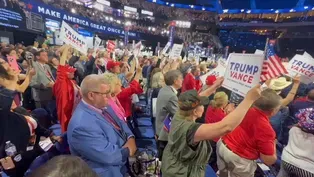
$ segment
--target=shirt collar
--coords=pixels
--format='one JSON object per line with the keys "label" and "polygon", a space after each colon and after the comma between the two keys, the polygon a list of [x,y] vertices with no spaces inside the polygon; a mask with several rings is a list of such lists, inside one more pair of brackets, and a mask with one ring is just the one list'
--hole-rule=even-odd
{"label": "shirt collar", "polygon": [[39,62],[38,62],[40,66],[44,67],[46,65],[44,64],[43,64]]}
{"label": "shirt collar", "polygon": [[103,112],[103,110],[95,107],[92,105],[88,103],[83,99],[82,98],[82,101],[86,106],[90,107],[95,110],[101,113]]}
{"label": "shirt collar", "polygon": [[257,115],[259,115],[269,121],[268,116],[261,110],[255,107],[251,108],[254,110],[254,115],[252,115],[257,117]]}
{"label": "shirt collar", "polygon": [[178,92],[173,86],[170,86],[170,87],[177,96]]}

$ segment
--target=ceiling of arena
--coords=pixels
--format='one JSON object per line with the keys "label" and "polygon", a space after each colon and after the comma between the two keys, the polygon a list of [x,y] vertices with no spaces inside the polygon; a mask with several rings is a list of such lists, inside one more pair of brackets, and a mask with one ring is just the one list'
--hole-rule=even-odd
{"label": "ceiling of arena", "polygon": [[[255,4],[257,9],[279,9],[292,8],[296,7],[296,6],[299,1],[299,0],[255,0]],[[251,9],[251,0],[220,0],[223,9]],[[216,0],[163,0],[166,2],[173,3],[177,3],[191,5],[201,5],[208,6],[215,5]],[[314,5],[314,0],[300,0],[300,1],[304,1],[304,5],[310,5],[310,6]]]}

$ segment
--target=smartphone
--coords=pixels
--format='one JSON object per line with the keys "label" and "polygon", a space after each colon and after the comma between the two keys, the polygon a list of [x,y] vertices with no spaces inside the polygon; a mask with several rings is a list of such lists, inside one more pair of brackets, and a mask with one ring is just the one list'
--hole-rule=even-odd
{"label": "smartphone", "polygon": [[11,157],[8,157],[0,159],[1,167],[2,165],[3,169],[8,170],[15,168],[15,166]]}
{"label": "smartphone", "polygon": [[19,67],[16,60],[16,56],[8,56],[8,58],[7,56],[8,62],[12,69],[16,71],[19,71]]}

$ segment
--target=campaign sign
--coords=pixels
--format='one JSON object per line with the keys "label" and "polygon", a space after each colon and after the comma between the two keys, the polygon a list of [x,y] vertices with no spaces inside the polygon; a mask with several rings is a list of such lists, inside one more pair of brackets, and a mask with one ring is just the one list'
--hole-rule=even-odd
{"label": "campaign sign", "polygon": [[100,43],[101,43],[101,39],[97,36],[96,35],[94,45],[94,49],[99,49]]}
{"label": "campaign sign", "polygon": [[86,55],[87,55],[87,44],[85,41],[84,37],[82,36],[77,32],[70,27],[67,23],[63,21],[62,23],[60,35],[60,39],[66,44],[70,45],[75,49]]}
{"label": "campaign sign", "polygon": [[256,50],[254,54],[264,54],[264,51],[257,49]]}
{"label": "campaign sign", "polygon": [[259,83],[264,59],[264,55],[248,54],[241,54],[231,53],[228,58],[229,62],[226,69],[224,82],[223,83],[223,87],[224,87],[242,96],[245,96],[248,91],[253,87]]}
{"label": "campaign sign", "polygon": [[171,43],[169,41],[163,49],[161,53],[164,55],[165,55],[170,47]]}
{"label": "campaign sign", "polygon": [[218,66],[204,75],[200,77],[200,79],[205,86],[206,82],[206,78],[211,75],[213,75],[217,77],[223,77],[225,74],[226,69],[226,65],[224,61],[220,60],[218,62]]}
{"label": "campaign sign", "polygon": [[181,53],[183,48],[183,44],[174,44],[172,48],[171,52],[169,56],[171,57],[169,58],[174,58],[182,56],[181,55]]}
{"label": "campaign sign", "polygon": [[133,53],[136,58],[139,54],[140,56],[142,44],[140,40],[139,42],[135,44],[133,52]]}
{"label": "campaign sign", "polygon": [[314,60],[312,57],[299,55],[297,54],[291,59],[287,67],[288,71],[290,76],[293,77],[298,74],[299,74],[301,78],[300,79],[302,83],[308,84],[314,81]]}
{"label": "campaign sign", "polygon": [[115,49],[115,43],[116,42],[112,41],[109,40],[107,44],[107,48],[106,48],[108,52],[112,53]]}

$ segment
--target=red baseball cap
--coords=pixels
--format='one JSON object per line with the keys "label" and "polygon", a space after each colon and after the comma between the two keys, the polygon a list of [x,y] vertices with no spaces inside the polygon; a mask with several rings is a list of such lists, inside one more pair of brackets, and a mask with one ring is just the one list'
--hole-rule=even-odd
{"label": "red baseball cap", "polygon": [[109,60],[107,63],[107,70],[111,70],[112,69],[116,66],[119,66],[119,68],[121,63],[119,62],[117,62]]}
{"label": "red baseball cap", "polygon": [[76,71],[76,68],[72,67],[68,65],[66,65],[65,68],[66,72],[73,73]]}
{"label": "red baseball cap", "polygon": [[215,77],[217,76],[211,75],[207,77],[206,80],[206,85],[210,86],[213,85],[217,78]]}

